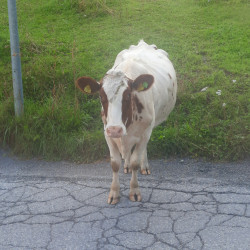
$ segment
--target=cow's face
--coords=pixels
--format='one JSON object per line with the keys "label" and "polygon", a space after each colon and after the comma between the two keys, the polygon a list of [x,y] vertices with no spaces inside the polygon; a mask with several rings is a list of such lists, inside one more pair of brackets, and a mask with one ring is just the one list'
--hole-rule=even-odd
{"label": "cow's face", "polygon": [[102,113],[101,111],[106,136],[114,138],[119,138],[127,134],[127,129],[132,122],[133,102],[137,102],[132,97],[133,92],[139,92],[148,90],[152,86],[154,79],[152,75],[146,74],[141,75],[133,81],[125,76],[122,72],[116,72],[116,74],[107,74],[102,80],[100,84],[93,79],[88,77],[82,77],[77,80],[76,84],[79,89],[83,92],[89,94],[93,94],[99,91],[100,98],[102,106]]}

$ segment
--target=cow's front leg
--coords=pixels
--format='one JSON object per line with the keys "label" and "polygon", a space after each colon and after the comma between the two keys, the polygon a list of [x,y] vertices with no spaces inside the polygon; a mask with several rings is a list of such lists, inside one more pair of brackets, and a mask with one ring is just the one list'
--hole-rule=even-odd
{"label": "cow's front leg", "polygon": [[132,171],[132,175],[130,183],[130,192],[129,197],[131,201],[141,201],[142,197],[141,198],[141,193],[139,188],[137,176],[138,169],[140,168],[140,164],[143,160],[144,159],[144,155],[143,155],[147,148],[147,144],[151,135],[152,129],[150,126],[147,130],[139,143],[137,143],[133,153],[132,154],[130,163]]}
{"label": "cow's front leg", "polygon": [[110,150],[111,164],[113,175],[112,182],[108,198],[108,203],[111,204],[115,204],[119,202],[120,196],[120,187],[119,178],[118,174],[121,163],[121,158],[119,150],[117,146],[114,141],[111,140],[113,139],[108,139],[106,138]]}
{"label": "cow's front leg", "polygon": [[140,161],[141,155],[143,151],[144,145],[140,143],[138,144],[137,144],[131,157],[130,165],[132,170],[132,174],[130,184],[130,190],[129,197],[131,201],[141,201],[142,197],[141,198],[141,193],[139,188],[137,176],[138,170],[140,167]]}
{"label": "cow's front leg", "polygon": [[130,184],[130,188],[129,199],[132,201],[141,201],[142,197],[141,198],[141,193],[139,187],[137,177],[137,173],[140,166],[139,165],[139,161],[133,161],[133,163],[131,165],[132,170],[132,174]]}
{"label": "cow's front leg", "polygon": [[111,159],[111,165],[113,172],[113,177],[111,186],[108,198],[108,203],[111,204],[115,204],[119,202],[120,196],[120,189],[119,178],[118,174],[119,168],[121,163],[117,163],[116,161],[112,161]]}

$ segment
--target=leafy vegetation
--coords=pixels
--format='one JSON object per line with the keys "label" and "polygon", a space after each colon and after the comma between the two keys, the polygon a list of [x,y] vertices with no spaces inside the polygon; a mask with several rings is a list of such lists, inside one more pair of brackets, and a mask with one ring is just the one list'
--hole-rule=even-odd
{"label": "leafy vegetation", "polygon": [[[174,0],[126,0],[122,1],[100,0],[33,0],[29,1],[17,0],[25,106],[25,115],[20,118],[14,118],[7,4],[0,7],[0,25],[2,29],[0,37],[0,145],[9,147],[18,155],[42,157],[48,159],[63,159],[87,162],[107,157],[108,151],[103,135],[100,114],[100,104],[97,96],[91,97],[83,95],[75,89],[74,82],[77,77],[87,75],[99,79],[112,67],[116,55],[122,50],[138,42],[142,37],[148,44],[154,44],[168,52],[177,72],[178,82],[178,97],[176,106],[167,121],[154,130],[149,145],[149,157],[185,156],[204,157],[217,160],[235,160],[243,158],[249,154],[250,145],[249,126],[249,99],[250,95],[249,72],[249,31],[250,21],[248,17],[250,10],[248,1],[240,0]],[[206,91],[200,91],[206,87]]]}

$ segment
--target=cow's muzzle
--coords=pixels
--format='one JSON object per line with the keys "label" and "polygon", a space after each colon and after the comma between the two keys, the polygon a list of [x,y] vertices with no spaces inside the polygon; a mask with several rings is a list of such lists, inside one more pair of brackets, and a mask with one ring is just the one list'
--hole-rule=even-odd
{"label": "cow's muzzle", "polygon": [[111,126],[107,128],[106,127],[106,132],[107,136],[111,137],[112,138],[119,138],[123,136],[123,131],[122,127],[118,126]]}

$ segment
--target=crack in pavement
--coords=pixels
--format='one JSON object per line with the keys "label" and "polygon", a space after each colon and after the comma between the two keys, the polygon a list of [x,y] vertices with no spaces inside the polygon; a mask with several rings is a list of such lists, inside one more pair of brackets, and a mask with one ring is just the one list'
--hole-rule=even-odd
{"label": "crack in pavement", "polygon": [[[19,169],[18,160],[6,161],[9,168],[14,161],[14,172],[1,165],[1,153],[0,156],[0,206],[0,249],[109,249],[202,249],[206,250],[215,249],[233,249],[246,250],[250,247],[250,184],[246,182],[230,182],[230,176],[223,178],[205,178],[209,171],[216,171],[211,163],[205,163],[203,168],[201,162],[196,163],[191,160],[186,165],[182,165],[177,162],[167,162],[167,166],[173,171],[173,165],[177,166],[177,172],[167,176],[167,170],[164,175],[158,170],[162,168],[163,161],[153,161],[152,165],[157,168],[155,175],[153,167],[151,176],[146,176],[139,175],[139,184],[143,198],[142,202],[131,202],[128,198],[130,176],[120,173],[121,193],[120,203],[113,205],[106,204],[111,181],[111,171],[105,163],[91,164],[81,164],[81,168],[86,170],[88,174],[84,176],[84,172],[77,176],[74,171],[79,172],[79,165],[62,163],[64,175],[60,175],[60,163],[42,163],[38,166],[48,166],[57,168],[57,174],[45,174],[44,170],[32,171],[32,161],[28,161],[28,168],[33,173],[27,174],[23,160]],[[198,165],[193,169],[193,176],[177,178],[180,168],[190,167],[193,163]],[[100,167],[100,173],[90,175],[92,167],[96,169],[96,166]],[[69,167],[73,177],[70,177],[64,167]],[[199,178],[195,175],[199,169]],[[200,172],[202,167],[202,177]],[[221,168],[218,172],[222,172]]]}

